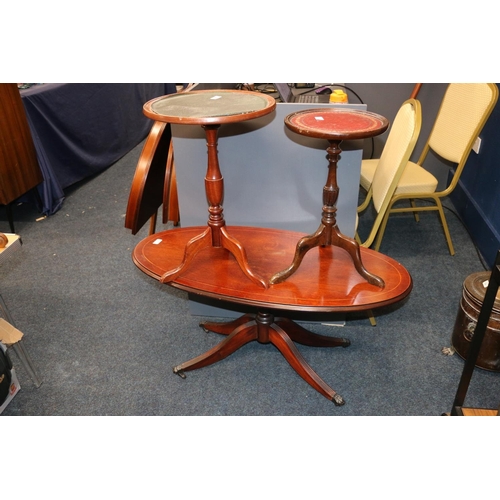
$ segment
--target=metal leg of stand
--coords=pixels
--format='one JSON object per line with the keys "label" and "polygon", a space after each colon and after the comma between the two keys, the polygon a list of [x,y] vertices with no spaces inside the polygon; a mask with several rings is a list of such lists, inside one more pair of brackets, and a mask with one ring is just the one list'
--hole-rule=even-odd
{"label": "metal leg of stand", "polygon": [[[42,380],[34,366],[30,356],[27,351],[23,343],[22,339],[17,342],[11,345],[12,348],[18,357],[31,378],[33,382],[38,389],[42,384]],[[0,308],[7,320],[11,325],[15,327],[13,319],[0,293]]]}

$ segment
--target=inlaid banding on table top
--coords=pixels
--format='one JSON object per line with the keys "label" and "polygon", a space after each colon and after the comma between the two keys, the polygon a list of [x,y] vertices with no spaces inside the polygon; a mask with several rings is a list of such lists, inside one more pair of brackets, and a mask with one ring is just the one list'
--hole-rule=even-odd
{"label": "inlaid banding on table top", "polygon": [[318,110],[311,109],[291,114],[285,118],[286,125],[293,130],[303,135],[311,135],[317,137],[319,133],[325,137],[339,138],[341,139],[348,138],[355,139],[369,137],[382,133],[387,129],[389,124],[387,119],[380,115],[362,110],[340,109],[327,109],[323,108]]}
{"label": "inlaid banding on table top", "polygon": [[247,91],[232,91],[217,90],[213,91],[195,91],[165,96],[149,101],[144,107],[146,114],[157,114],[160,121],[162,117],[168,117],[170,121],[181,123],[186,120],[195,119],[203,120],[212,118],[237,116],[239,121],[244,121],[244,115],[249,115],[249,119],[253,118],[255,113],[272,111],[275,106],[275,100],[269,96]]}
{"label": "inlaid banding on table top", "polygon": [[[383,277],[386,284],[383,289],[370,284],[355,271],[353,263],[343,249],[331,247],[315,248],[305,256],[301,266],[294,275],[284,282],[272,286],[265,290],[248,279],[242,272],[233,256],[224,248],[206,248],[198,253],[191,267],[168,284],[193,293],[237,303],[263,307],[269,309],[326,312],[372,309],[387,305],[403,298],[410,293],[412,286],[411,276],[403,266],[391,258],[369,249],[361,248],[363,260],[370,269]],[[297,239],[305,235],[298,233],[271,229],[231,226],[231,231],[246,248],[250,266],[261,275],[267,278],[285,265],[292,257]],[[182,260],[184,244],[201,229],[194,227],[166,231],[148,237],[137,245],[134,251],[133,260],[140,269],[155,279],[159,279],[165,271],[177,265]],[[256,239],[256,232],[263,238]]]}

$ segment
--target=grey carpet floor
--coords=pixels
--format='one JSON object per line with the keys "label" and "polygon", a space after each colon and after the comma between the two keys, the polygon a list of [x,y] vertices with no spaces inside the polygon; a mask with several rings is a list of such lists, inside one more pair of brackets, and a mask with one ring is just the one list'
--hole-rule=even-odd
{"label": "grey carpet floor", "polygon": [[[426,213],[417,225],[409,215],[390,219],[381,251],[402,263],[411,272],[415,285],[407,301],[377,312],[377,327],[372,327],[364,315],[348,316],[344,328],[314,323],[307,326],[315,332],[349,337],[352,345],[346,349],[297,347],[316,372],[346,399],[342,408],[325,399],[302,380],[274,347],[252,342],[218,364],[188,373],[185,380],[172,373],[172,367],[208,350],[222,339],[217,334],[205,333],[198,325],[201,318],[191,315],[186,294],[149,278],[135,267],[130,256],[134,247],[147,233],[147,227],[134,237],[123,225],[131,182],[142,146],[138,146],[106,171],[67,190],[63,208],[54,215],[37,222],[39,215],[29,204],[14,207],[16,231],[23,238],[23,247],[0,267],[1,292],[18,327],[25,335],[24,341],[44,381],[42,387],[35,388],[16,356],[12,354],[22,388],[4,412],[4,416],[113,415],[216,416],[221,415],[279,416],[439,416],[451,408],[464,363],[458,355],[444,356],[440,350],[449,344],[466,276],[484,269],[468,233],[453,214],[447,213],[457,255],[450,256],[436,215]],[[465,401],[469,406],[498,407],[500,400],[500,374],[476,369]],[[8,226],[2,211],[0,223],[8,233]],[[361,232],[369,223],[361,221]]]}

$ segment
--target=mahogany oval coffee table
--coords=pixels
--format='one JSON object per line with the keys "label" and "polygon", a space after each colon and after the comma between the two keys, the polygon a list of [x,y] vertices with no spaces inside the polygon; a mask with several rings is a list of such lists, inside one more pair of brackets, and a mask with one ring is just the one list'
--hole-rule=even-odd
{"label": "mahogany oval coffee table", "polygon": [[144,114],[156,122],[163,122],[186,125],[198,125],[204,129],[207,141],[208,161],[205,178],[205,187],[209,208],[208,226],[186,243],[184,257],[180,265],[173,269],[166,269],[161,279],[163,283],[173,280],[189,266],[196,253],[206,246],[227,249],[235,256],[241,268],[249,279],[267,289],[268,283],[251,269],[248,263],[244,247],[227,231],[223,213],[224,183],[219,164],[217,144],[218,131],[221,125],[251,120],[271,113],[276,107],[275,99],[270,96],[255,92],[232,90],[205,90],[166,95],[149,101],[143,107]]}
{"label": "mahogany oval coffee table", "polygon": [[[363,311],[390,305],[405,298],[412,290],[412,279],[407,270],[393,259],[373,250],[361,248],[361,254],[365,263],[385,281],[383,288],[369,283],[358,273],[349,255],[344,249],[334,246],[317,247],[306,254],[301,265],[289,279],[266,289],[247,278],[234,256],[227,250],[207,247],[196,254],[190,267],[167,283],[176,288],[202,296],[251,307],[255,312],[226,323],[204,322],[200,324],[205,330],[227,335],[225,339],[207,352],[174,368],[174,372],[184,377],[184,372],[208,366],[225,358],[247,343],[254,340],[275,345],[285,358],[300,376],[321,394],[338,405],[344,404],[343,398],[320,378],[301,355],[294,342],[310,346],[333,347],[351,345],[348,339],[319,335],[309,331],[286,317],[286,311],[300,311],[324,313]],[[247,249],[248,261],[259,275],[267,277],[284,266],[294,254],[296,242],[303,234],[275,229],[233,226],[230,231]],[[184,247],[200,230],[200,226],[163,231],[145,238],[133,250],[133,260],[137,267],[151,277],[160,281],[166,270],[176,266],[182,260]]]}

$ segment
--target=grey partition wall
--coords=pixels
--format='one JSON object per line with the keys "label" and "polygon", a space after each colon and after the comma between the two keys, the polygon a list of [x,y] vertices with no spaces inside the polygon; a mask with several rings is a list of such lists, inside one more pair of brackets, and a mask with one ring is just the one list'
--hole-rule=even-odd
{"label": "grey partition wall", "polygon": [[[327,152],[328,142],[302,136],[288,130],[284,123],[285,117],[292,112],[311,108],[329,107],[333,105],[278,103],[275,111],[265,117],[235,124],[222,125],[219,131],[218,149],[220,169],[224,178],[224,216],[228,230],[234,225],[266,227],[291,230],[309,234],[316,230],[321,220],[323,188],[326,182],[328,170]],[[180,213],[182,227],[206,225],[208,217],[208,206],[206,198],[204,181],[207,165],[207,152],[205,135],[201,126],[172,125],[172,129]],[[348,236],[354,237],[363,141],[351,141],[341,143],[342,152],[337,171],[339,190],[337,206],[337,222],[341,231]],[[200,304],[190,296],[192,314],[219,316],[234,316],[233,312]],[[339,105],[357,109],[366,109],[365,105]]]}

